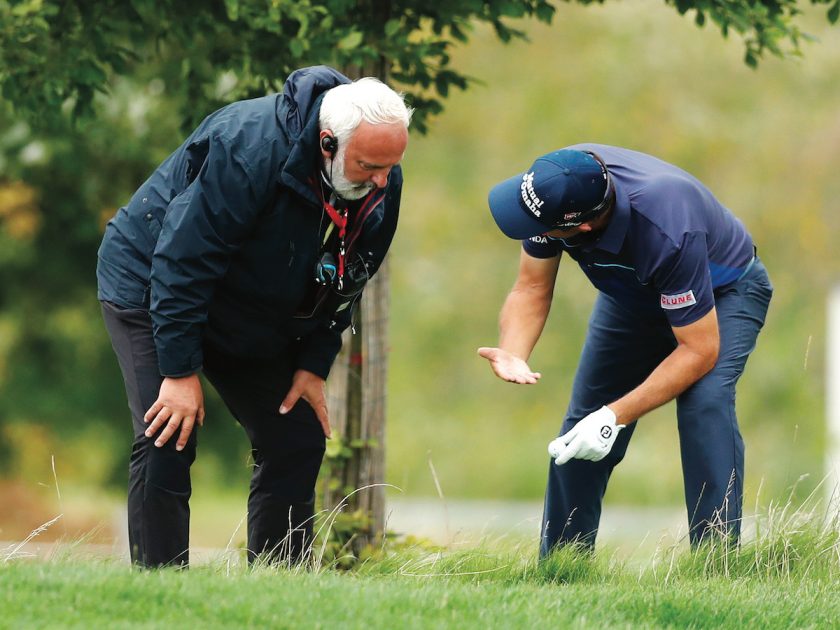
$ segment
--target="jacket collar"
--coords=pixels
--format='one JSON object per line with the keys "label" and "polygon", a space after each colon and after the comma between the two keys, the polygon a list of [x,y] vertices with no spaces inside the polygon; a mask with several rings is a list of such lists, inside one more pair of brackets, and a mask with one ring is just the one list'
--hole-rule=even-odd
{"label": "jacket collar", "polygon": [[307,182],[312,173],[316,171],[320,163],[319,138],[319,113],[325,92],[334,87],[351,82],[348,78],[333,68],[321,65],[298,69],[290,74],[284,85],[282,94],[277,103],[276,114],[278,126],[285,132],[290,145],[289,154],[278,177],[279,181],[313,203],[318,202],[308,186]]}
{"label": "jacket collar", "polygon": [[316,100],[300,133],[293,141],[288,157],[278,176],[280,182],[317,206],[320,202],[309,183],[313,173],[319,173],[321,156],[319,149],[318,137],[320,132],[318,115],[323,97],[322,93]]}

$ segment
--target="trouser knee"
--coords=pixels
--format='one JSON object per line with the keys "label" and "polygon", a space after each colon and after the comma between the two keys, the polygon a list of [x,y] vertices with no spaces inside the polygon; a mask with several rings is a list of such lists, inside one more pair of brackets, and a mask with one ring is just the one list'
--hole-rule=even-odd
{"label": "trouser knee", "polygon": [[196,454],[194,433],[182,451],[177,451],[175,447],[175,437],[171,438],[169,442],[160,447],[155,446],[152,439],[143,437],[135,440],[132,451],[130,466],[131,476],[151,487],[157,488],[175,494],[189,494],[191,490],[190,469]]}
{"label": "trouser knee", "polygon": [[312,543],[315,499],[313,494],[307,501],[290,502],[287,498],[252,495],[249,506],[248,563],[252,564],[259,559],[272,563],[297,564],[305,559]]}

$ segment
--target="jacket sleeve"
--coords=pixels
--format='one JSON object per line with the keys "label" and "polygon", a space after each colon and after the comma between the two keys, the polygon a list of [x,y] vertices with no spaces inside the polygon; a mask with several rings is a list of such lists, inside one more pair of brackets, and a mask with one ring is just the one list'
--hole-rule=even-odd
{"label": "jacket sleeve", "polygon": [[309,371],[326,380],[337,355],[342,347],[342,333],[351,324],[353,313],[358,306],[362,293],[358,293],[348,307],[321,322],[315,330],[301,339],[301,345],[298,357],[298,368]]}
{"label": "jacket sleeve", "polygon": [[[313,332],[301,339],[301,345],[297,366],[326,379],[334,361],[342,346],[341,334],[351,323],[353,312],[358,308],[363,292],[359,292],[348,307],[339,311],[323,321]],[[401,173],[394,179],[398,180],[389,188],[384,200],[385,210],[383,221],[377,230],[375,249],[378,253],[374,265],[369,268],[370,276],[373,277],[384,259],[395,233],[400,203],[402,182]]]}
{"label": "jacket sleeve", "polygon": [[231,256],[245,239],[264,203],[267,187],[264,175],[254,176],[253,171],[261,172],[267,169],[255,169],[233,151],[230,140],[217,136],[210,136],[190,149],[201,159],[195,179],[169,203],[152,260],[150,312],[161,375],[173,377],[185,376],[200,370],[203,361],[202,348],[202,333],[216,282],[227,270]]}

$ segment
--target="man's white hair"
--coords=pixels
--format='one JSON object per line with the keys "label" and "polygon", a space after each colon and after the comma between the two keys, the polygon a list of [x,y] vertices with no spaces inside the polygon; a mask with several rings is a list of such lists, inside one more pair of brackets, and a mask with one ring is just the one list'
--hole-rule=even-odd
{"label": "man's white hair", "polygon": [[348,84],[339,85],[327,91],[323,99],[319,114],[320,128],[332,131],[340,147],[345,146],[356,129],[362,121],[375,125],[400,123],[408,128],[413,110],[405,105],[403,94],[396,92],[376,78],[365,77]]}

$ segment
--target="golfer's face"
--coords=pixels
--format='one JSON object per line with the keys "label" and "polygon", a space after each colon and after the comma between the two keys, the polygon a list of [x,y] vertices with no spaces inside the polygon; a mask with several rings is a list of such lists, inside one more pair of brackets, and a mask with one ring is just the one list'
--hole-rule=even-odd
{"label": "golfer's face", "polygon": [[542,235],[553,238],[562,239],[566,239],[576,235],[584,231],[580,226],[570,228],[562,229],[558,229],[546,232]]}

